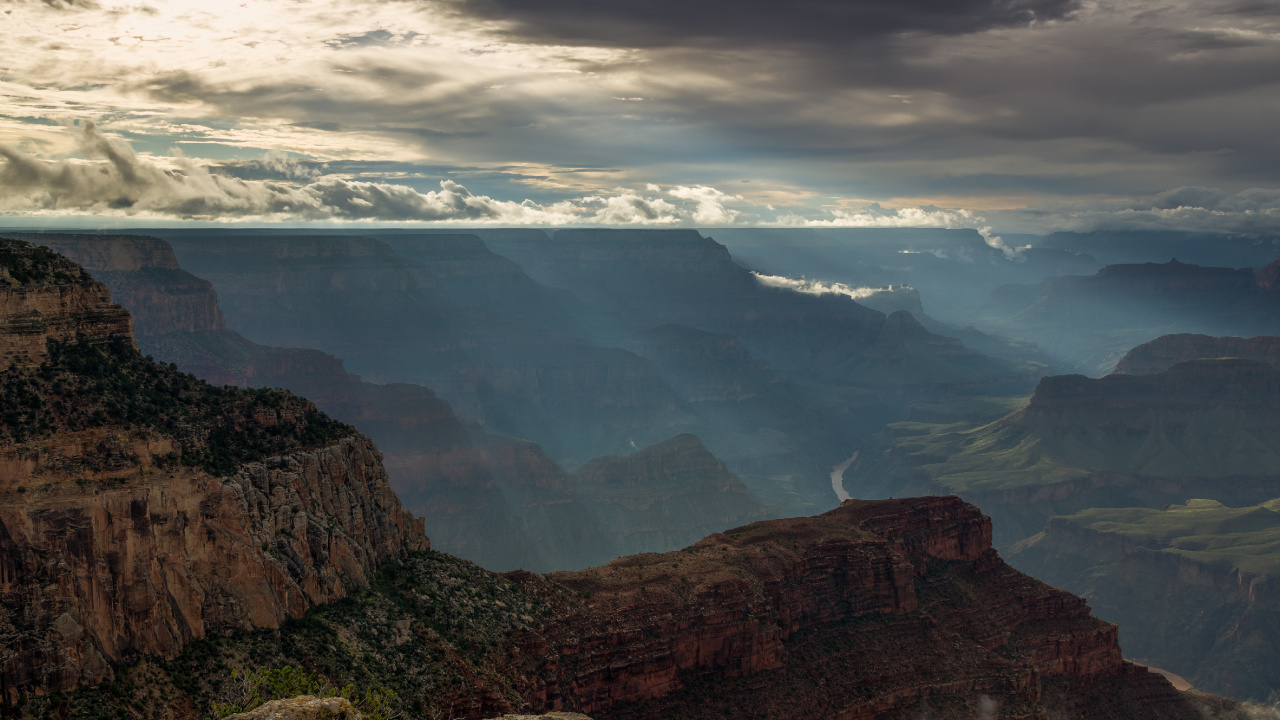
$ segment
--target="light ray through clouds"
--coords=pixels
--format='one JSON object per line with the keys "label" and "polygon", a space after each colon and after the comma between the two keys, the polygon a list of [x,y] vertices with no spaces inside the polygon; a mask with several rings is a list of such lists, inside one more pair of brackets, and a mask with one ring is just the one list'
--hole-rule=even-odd
{"label": "light ray through clouds", "polygon": [[[784,11],[774,4],[717,0],[642,5],[556,0],[537,13],[515,0],[299,0],[295,2],[7,0],[0,35],[11,51],[0,65],[0,207],[8,217],[82,215],[235,220],[473,222],[549,224],[975,227],[1001,249],[1000,233],[1117,227],[1267,232],[1279,231],[1280,142],[1272,127],[1280,107],[1280,13],[1264,4],[1222,0],[961,0],[814,0]],[[306,175],[268,174],[265,164],[296,160]],[[87,142],[84,129],[91,120],[108,134]],[[265,177],[237,177],[255,162]]]}

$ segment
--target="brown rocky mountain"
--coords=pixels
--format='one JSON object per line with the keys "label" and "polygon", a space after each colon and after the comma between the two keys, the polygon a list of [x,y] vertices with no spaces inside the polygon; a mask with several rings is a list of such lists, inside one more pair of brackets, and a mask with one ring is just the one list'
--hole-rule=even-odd
{"label": "brown rocky mountain", "polygon": [[1162,372],[1178,363],[1204,358],[1243,358],[1280,367],[1280,337],[1262,336],[1248,338],[1232,337],[1217,337],[1184,333],[1166,335],[1134,348],[1125,355],[1116,366],[1114,373],[1132,375],[1144,375]]}
{"label": "brown rocky mountain", "polygon": [[[137,673],[134,685],[115,689],[144,708],[157,693],[197,708],[228,683],[222,664],[301,662],[340,683],[354,680],[395,690],[402,707],[421,717],[481,718],[560,709],[585,712],[598,720],[737,717],[766,720],[1012,717],[1071,717],[1124,720],[1212,718],[1231,705],[1212,697],[1180,694],[1161,676],[1123,661],[1114,626],[1092,618],[1085,602],[1007,567],[990,547],[990,522],[976,509],[952,497],[874,502],[851,501],[819,517],[762,522],[715,534],[679,552],[637,555],[576,573],[494,575],[440,553],[420,554],[386,566],[370,592],[333,607],[318,608],[277,634],[236,635],[211,641],[173,662]],[[63,701],[72,713],[92,701],[88,695]]]}
{"label": "brown rocky mountain", "polygon": [[312,404],[283,392],[219,389],[141,357],[133,345],[127,311],[110,303],[109,291],[73,263],[45,249],[3,239],[0,252],[6,283],[0,290],[1,343],[24,351],[9,355],[0,377],[0,593],[0,635],[7,650],[0,664],[0,686],[8,703],[22,693],[60,691],[112,679],[115,667],[149,655],[173,658],[188,644],[211,633],[233,629],[274,628],[318,603],[331,602],[368,583],[378,563],[429,547],[420,522],[403,510],[387,482],[376,447],[366,438],[318,413]]}

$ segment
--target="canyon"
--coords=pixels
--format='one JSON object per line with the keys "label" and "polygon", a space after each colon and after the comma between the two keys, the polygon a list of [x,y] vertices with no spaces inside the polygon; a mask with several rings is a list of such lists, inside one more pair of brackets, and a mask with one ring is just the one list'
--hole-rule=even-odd
{"label": "canyon", "polygon": [[[568,473],[536,443],[492,432],[477,423],[464,423],[434,391],[413,383],[371,383],[345,370],[344,361],[319,350],[258,345],[225,326],[214,286],[181,269],[167,241],[144,235],[22,235],[59,250],[104,278],[130,311],[138,310],[137,343],[142,350],[210,382],[247,387],[283,387],[313,400],[321,410],[355,427],[378,442],[392,486],[407,509],[423,518],[436,547],[496,570],[521,568],[539,571],[588,567],[628,553],[678,548],[712,531],[779,513],[749,497],[739,484],[699,494],[686,494],[680,487],[708,487],[724,469],[702,461],[680,469],[681,457],[669,459],[672,499],[648,499],[670,509],[672,501],[682,503],[679,513],[663,521],[651,516],[631,523],[616,515],[616,499],[604,501],[599,494],[583,494]],[[742,368],[731,372],[702,367],[690,379],[701,387],[685,391],[706,407],[725,415],[756,404],[755,394],[768,392],[771,405],[780,405],[798,391],[733,346],[711,354],[721,367]],[[474,291],[486,297],[519,280],[518,268],[477,246],[477,238],[441,236],[441,255],[468,260],[431,271],[445,283],[450,275],[482,279]],[[703,344],[684,342],[658,360],[664,368],[682,364],[672,354],[701,356]],[[660,546],[635,534],[639,526],[668,539]],[[791,413],[804,423],[807,409],[793,398]],[[751,450],[757,459],[772,445],[757,442]],[[660,454],[663,443],[655,443],[648,456]],[[709,396],[708,383],[724,388]],[[819,418],[808,421],[810,427],[824,427]],[[754,471],[771,456],[747,466]],[[478,252],[484,262],[471,263]]]}
{"label": "canyon", "polygon": [[1053,376],[1043,379],[1026,405],[1001,418],[977,423],[951,418],[938,422],[909,421],[888,426],[844,475],[844,487],[854,496],[871,497],[917,493],[957,493],[993,515],[999,545],[1006,545],[1039,532],[1051,515],[1071,514],[1090,507],[1160,506],[1201,497],[1241,506],[1271,500],[1280,486],[1280,439],[1274,432],[1280,410],[1280,372],[1271,366],[1247,359],[1218,358],[1185,361],[1156,374],[1136,376],[1117,374],[1095,379],[1079,375]]}
{"label": "canyon", "polygon": [[[301,663],[341,683],[353,681],[393,690],[413,713],[471,719],[564,709],[598,718],[722,717],[727,712],[751,718],[829,718],[973,717],[986,712],[1013,719],[1059,715],[1118,719],[1227,717],[1233,704],[1210,696],[1176,691],[1164,677],[1122,660],[1115,626],[1093,618],[1084,600],[1045,585],[1005,565],[991,547],[991,523],[975,508],[953,497],[884,501],[849,501],[818,517],[758,522],[710,536],[678,552],[630,556],[581,572],[493,574],[434,550],[385,565],[367,592],[343,603],[312,609],[306,620],[272,633],[235,634],[205,641],[171,663],[138,672],[121,692],[130,698],[165,693],[196,709],[228,683],[220,663]],[[67,702],[90,702],[92,696],[80,695]]]}
{"label": "canyon", "polygon": [[[134,717],[195,718],[229,681],[228,666],[300,663],[340,683],[357,679],[396,692],[404,708],[477,719],[511,711],[576,710],[603,717],[720,717],[727,697],[752,717],[962,717],[998,707],[1005,718],[1068,712],[1100,717],[1200,717],[1217,699],[1178,693],[1165,679],[1122,660],[1114,626],[1095,620],[1084,602],[1011,569],[993,551],[991,519],[954,496],[873,502],[851,500],[818,517],[762,521],[711,534],[679,551],[633,555],[578,572],[496,574],[429,548],[421,523],[400,507],[372,441],[285,391],[214,386],[140,356],[125,325],[102,337],[46,338],[46,355],[3,370],[5,406],[21,409],[4,417],[0,575],[7,651],[0,675],[7,698],[25,697],[22,712],[75,716],[110,697],[123,698]],[[552,463],[526,481],[585,494],[636,512],[644,542],[668,543],[704,529],[684,518],[672,526],[664,482],[683,495],[712,493],[745,520],[766,511],[696,437],[685,435],[624,457],[602,457],[567,475]],[[39,248],[7,241],[49,267],[77,270],[53,276],[56,284],[78,283],[107,303],[108,291],[63,259]],[[503,440],[497,456],[524,449],[526,466],[535,446]],[[210,327],[217,333],[216,313],[192,312]]]}

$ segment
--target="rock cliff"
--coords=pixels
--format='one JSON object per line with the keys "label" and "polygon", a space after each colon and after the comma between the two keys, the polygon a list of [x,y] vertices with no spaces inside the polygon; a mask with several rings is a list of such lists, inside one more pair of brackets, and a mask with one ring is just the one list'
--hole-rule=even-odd
{"label": "rock cliff", "polygon": [[1130,350],[1115,367],[1116,374],[1141,375],[1160,373],[1179,363],[1204,358],[1244,358],[1280,368],[1280,337],[1270,336],[1261,336],[1249,338],[1231,337],[1219,337],[1191,334],[1174,334],[1163,336]]}
{"label": "rock cliff", "polygon": [[1280,508],[1280,500],[1253,507],[1231,508],[1207,499],[1161,508],[1093,509],[1068,517],[1051,518],[1043,532],[1010,548],[1010,561],[1045,580],[1086,596],[1100,617],[1119,623],[1121,642],[1130,656],[1181,675],[1202,690],[1245,700],[1267,701],[1280,693],[1280,654],[1271,639],[1280,623]]}
{"label": "rock cliff", "polygon": [[16,240],[0,239],[0,370],[16,365],[38,365],[44,360],[48,341],[67,342],[82,338],[96,343],[123,337],[132,342],[130,319],[126,311],[112,303],[107,289],[70,261],[45,249]]}
{"label": "rock cliff", "polygon": [[58,233],[22,233],[13,236],[52,249],[89,271],[95,279],[111,288],[114,300],[130,311],[135,334],[140,338],[177,332],[202,332],[226,330],[212,284],[181,269],[168,244],[158,238],[136,235],[104,235],[92,236]]}
{"label": "rock cliff", "polygon": [[888,427],[844,475],[845,488],[858,497],[930,492],[955,492],[984,508],[995,519],[998,542],[1006,545],[1039,532],[1050,515],[1073,513],[1089,507],[1160,506],[1202,496],[1233,504],[1254,504],[1274,497],[1280,476],[1280,370],[1255,361],[1238,359],[1209,359],[1180,363],[1159,374],[1136,376],[1117,374],[1095,379],[1077,375],[1048,377],[1042,380],[1027,406],[987,425],[902,423]]}
{"label": "rock cliff", "polygon": [[[74,341],[47,331],[42,358],[29,355],[0,372],[4,414],[0,421],[0,634],[7,649],[0,661],[0,691],[9,702],[21,693],[62,691],[112,678],[115,667],[149,654],[172,658],[193,640],[224,630],[275,627],[318,603],[331,602],[368,583],[376,564],[429,546],[420,523],[400,508],[372,442],[324,416],[312,404],[280,391],[243,391],[214,387],[140,356],[132,343],[127,312],[109,303],[109,292],[76,266],[47,251],[9,240],[19,254],[50,255],[66,264],[63,275],[9,274],[14,283],[0,290],[0,327],[13,328],[15,315],[28,312],[21,299],[39,291],[94,298],[93,316],[113,318],[103,333],[80,331]],[[84,327],[82,305],[66,304],[44,308],[45,327]]]}
{"label": "rock cliff", "polygon": [[165,688],[198,704],[226,682],[223,665],[305,663],[340,684],[353,681],[395,690],[401,707],[424,717],[481,718],[562,710],[585,712],[596,718],[757,718],[761,719],[878,718],[1068,717],[1197,720],[1203,717],[1192,701],[1175,691],[1163,677],[1122,661],[1114,626],[1092,618],[1084,601],[1009,569],[991,549],[991,523],[976,509],[953,497],[873,502],[851,501],[819,517],[761,522],[710,536],[682,551],[626,557],[590,570],[541,576],[523,572],[495,575],[440,553],[418,554],[383,567],[370,591],[342,604],[312,609],[305,622],[286,626],[277,634],[240,635],[212,640],[119,692],[146,695]]}

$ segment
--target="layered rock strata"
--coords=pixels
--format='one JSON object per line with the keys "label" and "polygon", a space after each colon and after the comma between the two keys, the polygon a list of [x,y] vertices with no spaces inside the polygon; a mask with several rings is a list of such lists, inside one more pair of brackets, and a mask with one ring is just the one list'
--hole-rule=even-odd
{"label": "layered rock strata", "polygon": [[[62,691],[112,678],[115,666],[149,654],[172,658],[188,643],[214,631],[274,627],[319,603],[331,602],[366,584],[379,562],[429,547],[420,522],[400,508],[372,441],[319,415],[314,406],[284,393],[241,394],[212,387],[138,357],[130,343],[128,313],[110,303],[107,289],[77,271],[33,290],[90,296],[112,318],[103,351],[94,348],[99,335],[83,332],[73,346],[51,332],[41,336],[52,350],[43,364],[11,365],[1,376],[6,398],[20,398],[24,408],[6,407],[0,451],[0,591],[0,694],[12,702],[20,693]],[[11,327],[17,300],[34,289],[28,276],[27,285],[0,289],[0,327]],[[82,325],[78,305],[49,308],[47,327]],[[269,448],[285,449],[274,457],[260,457]]]}
{"label": "layered rock strata", "polygon": [[1280,484],[1280,369],[1246,359],[1204,359],[1181,363],[1152,376],[1115,374],[1095,379],[1079,375],[1045,377],[1026,406],[994,422],[978,426],[960,423],[890,425],[844,474],[844,487],[855,496],[872,497],[920,493],[957,493],[993,514],[999,544],[1009,544],[1039,532],[1051,515],[1074,513],[1089,507],[1155,507],[1201,497],[1243,506],[1275,498]]}
{"label": "layered rock strata", "polygon": [[590,571],[552,574],[551,580],[575,592],[580,600],[565,606],[524,653],[544,657],[544,681],[525,696],[533,707],[567,707],[605,718],[717,717],[729,706],[742,718],[888,718],[940,707],[977,714],[984,698],[1001,706],[1001,717],[1039,717],[1087,697],[1092,688],[1109,687],[1119,706],[1101,717],[1196,717],[1168,682],[1122,660],[1114,626],[1093,619],[1084,600],[1044,585],[1006,566],[991,548],[991,523],[977,509],[952,497],[876,502],[851,501],[816,518],[762,522],[711,536],[681,552],[625,558]]}
{"label": "layered rock strata", "polygon": [[129,314],[121,307],[112,303],[108,290],[73,263],[45,249],[10,240],[0,239],[0,371],[13,365],[37,365],[45,358],[47,341],[72,341],[80,337],[101,341],[122,337],[132,339]]}
{"label": "layered rock strata", "polygon": [[1275,572],[1280,563],[1277,540],[1280,535],[1280,500],[1251,508],[1229,508],[1208,500],[1197,500],[1163,510],[1099,509],[1068,517],[1052,517],[1042,532],[1010,548],[1010,561],[1052,583],[1087,596],[1100,617],[1120,623],[1122,643],[1130,656],[1183,676],[1199,689],[1243,700],[1268,701],[1280,694],[1280,651],[1271,640],[1280,624],[1280,583]]}

